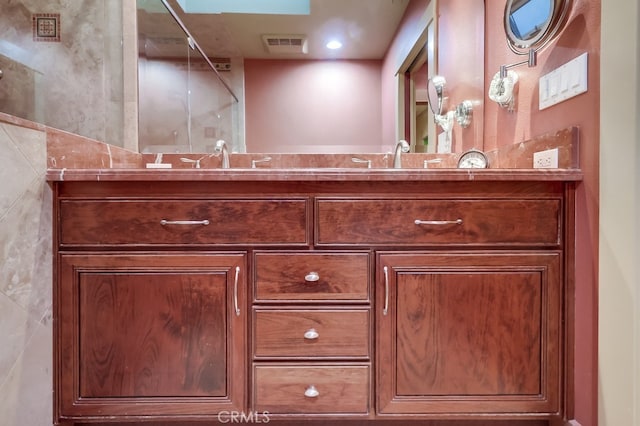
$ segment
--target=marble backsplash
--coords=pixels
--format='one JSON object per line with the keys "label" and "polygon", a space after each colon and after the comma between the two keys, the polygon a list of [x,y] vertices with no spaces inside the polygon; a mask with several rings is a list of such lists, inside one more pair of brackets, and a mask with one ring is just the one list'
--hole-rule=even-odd
{"label": "marble backsplash", "polygon": [[[171,168],[221,168],[221,155],[216,153],[152,154],[141,154],[86,138],[52,129],[47,129],[47,168],[59,169],[144,168],[151,163],[171,164]],[[302,168],[368,168],[392,168],[393,157],[391,153],[351,154],[282,154],[263,153],[241,154],[230,154],[230,167],[235,168],[259,168],[263,169]],[[491,168],[504,169],[532,169],[534,152],[558,147],[559,169],[579,168],[578,159],[579,128],[571,127],[525,141],[486,153]],[[455,168],[460,154],[441,154],[409,153],[402,156],[402,167],[415,169]]]}

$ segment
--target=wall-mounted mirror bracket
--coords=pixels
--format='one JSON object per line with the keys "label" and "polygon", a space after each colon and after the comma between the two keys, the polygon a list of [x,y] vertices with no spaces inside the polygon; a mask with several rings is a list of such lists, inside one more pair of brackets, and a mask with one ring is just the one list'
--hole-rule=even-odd
{"label": "wall-mounted mirror bracket", "polygon": [[489,98],[498,103],[501,107],[510,109],[508,111],[514,111],[515,101],[515,97],[514,93],[516,84],[518,80],[517,74],[510,69],[526,64],[529,67],[535,67],[537,63],[537,53],[535,49],[530,49],[528,52],[528,56],[527,60],[507,65],[501,65],[498,73],[494,77],[489,90]]}
{"label": "wall-mounted mirror bracket", "polygon": [[537,64],[537,53],[535,49],[530,49],[528,53],[528,59],[524,61],[519,62],[507,65],[500,65],[500,78],[506,78],[508,74],[508,70],[515,67],[523,65],[528,65],[528,67],[535,67]]}

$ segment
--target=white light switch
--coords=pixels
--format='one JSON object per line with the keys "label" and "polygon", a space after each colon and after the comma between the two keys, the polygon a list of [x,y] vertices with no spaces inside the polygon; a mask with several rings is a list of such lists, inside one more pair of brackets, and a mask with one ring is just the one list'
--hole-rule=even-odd
{"label": "white light switch", "polygon": [[539,82],[539,109],[541,110],[578,95],[587,91],[588,73],[588,53],[585,53],[545,75],[540,77]]}

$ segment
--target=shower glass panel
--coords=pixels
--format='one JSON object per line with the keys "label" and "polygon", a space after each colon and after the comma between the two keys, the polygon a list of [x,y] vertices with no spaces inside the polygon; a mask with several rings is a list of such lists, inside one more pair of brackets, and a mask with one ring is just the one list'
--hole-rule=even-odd
{"label": "shower glass panel", "polygon": [[243,151],[238,138],[238,102],[212,61],[204,53],[183,23],[178,14],[168,3],[161,0],[137,0],[139,45],[138,76],[139,106],[138,143],[140,151],[146,153],[204,153],[213,152],[217,140],[224,139],[235,152]]}

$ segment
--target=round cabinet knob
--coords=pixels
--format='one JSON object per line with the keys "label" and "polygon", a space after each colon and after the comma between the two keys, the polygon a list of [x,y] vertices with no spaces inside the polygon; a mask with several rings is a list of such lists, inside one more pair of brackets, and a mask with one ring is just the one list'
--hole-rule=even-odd
{"label": "round cabinet knob", "polygon": [[304,395],[307,397],[311,398],[315,398],[319,396],[319,391],[312,385],[311,385],[305,390]]}
{"label": "round cabinet knob", "polygon": [[310,340],[314,340],[318,338],[319,337],[319,333],[314,329],[313,328],[308,330],[304,333],[304,338]]}
{"label": "round cabinet knob", "polygon": [[316,272],[309,272],[305,277],[305,281],[310,282],[317,282],[320,278],[318,273]]}

